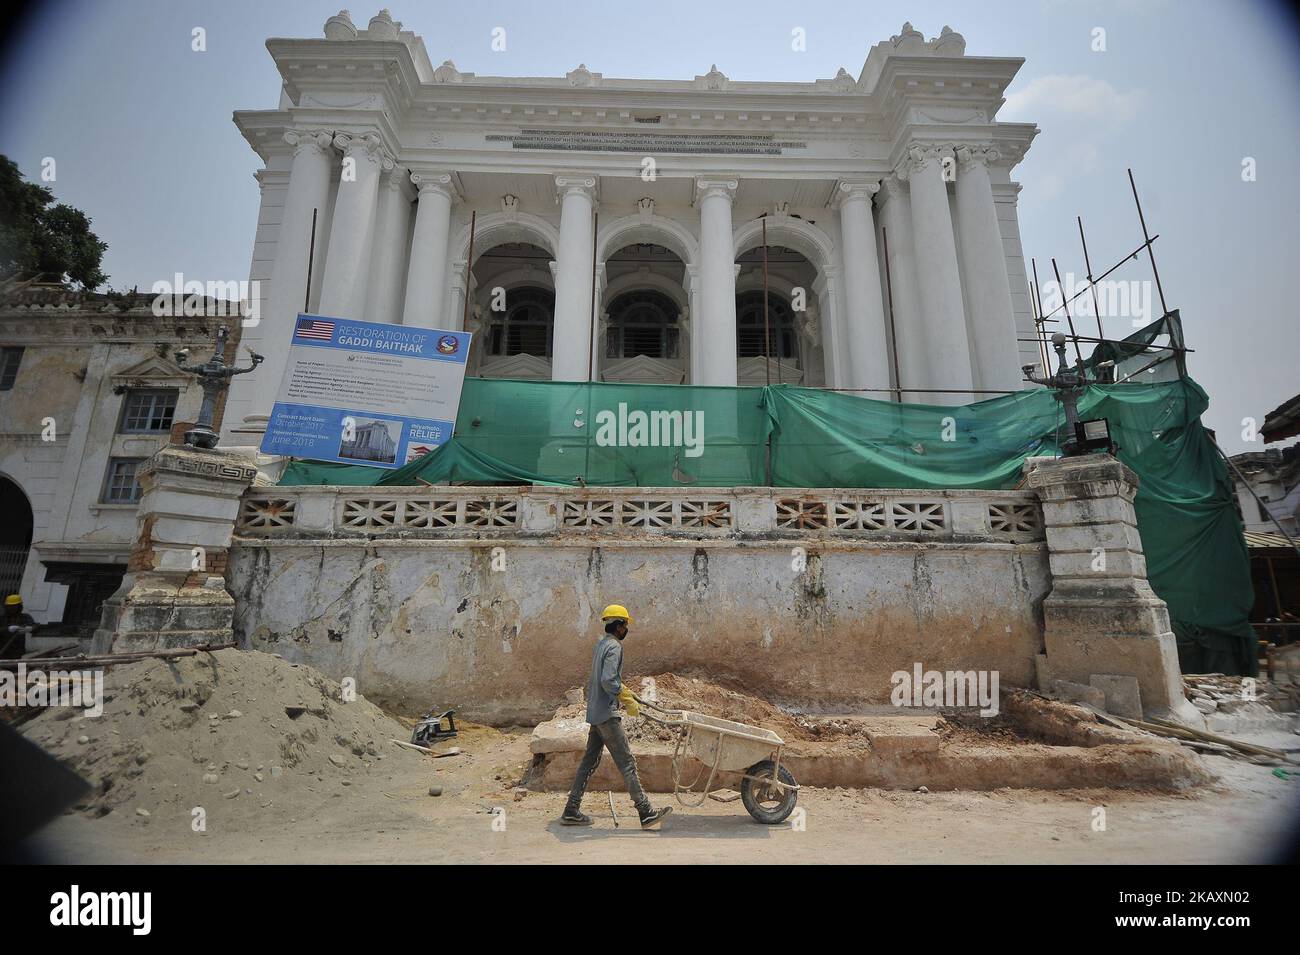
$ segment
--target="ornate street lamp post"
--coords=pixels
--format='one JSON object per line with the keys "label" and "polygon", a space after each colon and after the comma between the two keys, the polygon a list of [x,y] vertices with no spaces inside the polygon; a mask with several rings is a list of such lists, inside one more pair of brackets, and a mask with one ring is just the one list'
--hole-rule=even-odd
{"label": "ornate street lamp post", "polygon": [[[1052,345],[1058,356],[1059,368],[1055,374],[1040,376],[1033,375],[1034,365],[1026,365],[1022,367],[1026,380],[1054,389],[1056,398],[1062,405],[1065,411],[1067,435],[1061,443],[1061,452],[1064,457],[1088,453],[1095,450],[1108,450],[1112,448],[1108,424],[1105,419],[1092,420],[1081,423],[1078,414],[1078,399],[1089,384],[1082,362],[1073,370],[1067,365],[1066,354],[1067,335],[1057,331],[1052,337]],[[1050,373],[1050,367],[1043,370]]]}
{"label": "ornate street lamp post", "polygon": [[[224,360],[224,353],[228,335],[228,328],[222,324],[217,330],[213,356],[204,364],[178,366],[181,370],[196,376],[203,390],[203,398],[198,420],[193,428],[185,432],[184,439],[187,445],[203,449],[216,448],[219,436],[212,426],[217,399],[228,390],[230,381],[234,376],[252,371],[263,362],[264,356],[250,351],[252,364],[244,368],[227,365]],[[188,357],[189,348],[185,348],[176,353],[183,360]]]}

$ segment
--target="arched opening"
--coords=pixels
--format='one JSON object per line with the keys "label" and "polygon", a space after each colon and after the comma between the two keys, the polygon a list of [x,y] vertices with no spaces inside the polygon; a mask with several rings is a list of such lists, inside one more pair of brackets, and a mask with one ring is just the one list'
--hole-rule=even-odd
{"label": "arched opening", "polygon": [[737,358],[749,358],[767,356],[798,364],[799,351],[791,302],[779,293],[766,292],[767,305],[766,314],[764,307],[765,292],[756,290],[738,293],[737,298]]}
{"label": "arched opening", "polygon": [[605,354],[608,359],[622,359],[643,356],[654,358],[677,358],[679,349],[679,308],[671,298],[662,292],[647,288],[622,293],[611,302],[607,310],[609,317]]}
{"label": "arched opening", "polygon": [[471,271],[473,280],[471,315],[466,328],[475,333],[475,343],[471,352],[469,373],[484,377],[549,379],[553,354],[555,293],[550,267],[552,256],[544,249],[530,243],[500,243],[477,255]]}
{"label": "arched opening", "polygon": [[623,247],[608,258],[605,264],[605,284],[597,353],[601,357],[597,380],[647,383],[683,383],[687,373],[689,300],[684,289],[685,264],[676,252],[662,245],[645,241]]}
{"label": "arched opening", "polygon": [[29,554],[34,525],[32,509],[24,492],[15,482],[0,475],[0,514],[4,514],[4,520],[0,522],[0,597],[19,593]]}
{"label": "arched opening", "polygon": [[736,260],[740,267],[736,287],[736,316],[737,378],[740,385],[760,385],[768,383],[824,385],[822,372],[818,270],[802,251],[770,243],[766,248],[767,268],[764,275],[764,249],[761,245],[744,251]]}

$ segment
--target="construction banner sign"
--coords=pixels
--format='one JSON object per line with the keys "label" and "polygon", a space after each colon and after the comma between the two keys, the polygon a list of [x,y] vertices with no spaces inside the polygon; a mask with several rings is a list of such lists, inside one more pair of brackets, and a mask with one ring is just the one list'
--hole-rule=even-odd
{"label": "construction banner sign", "polygon": [[289,359],[261,446],[263,452],[321,461],[397,469],[445,445],[454,433],[471,333],[349,320],[302,314],[294,322]]}

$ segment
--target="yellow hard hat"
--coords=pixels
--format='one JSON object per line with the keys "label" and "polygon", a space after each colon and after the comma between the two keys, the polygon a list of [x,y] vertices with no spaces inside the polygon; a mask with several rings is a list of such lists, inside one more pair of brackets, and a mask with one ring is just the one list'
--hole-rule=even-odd
{"label": "yellow hard hat", "polygon": [[621,619],[629,624],[633,621],[624,605],[611,604],[605,608],[602,614],[602,620]]}
{"label": "yellow hard hat", "polygon": [[22,597],[18,594],[11,594],[5,598],[5,606],[18,606],[22,604]]}

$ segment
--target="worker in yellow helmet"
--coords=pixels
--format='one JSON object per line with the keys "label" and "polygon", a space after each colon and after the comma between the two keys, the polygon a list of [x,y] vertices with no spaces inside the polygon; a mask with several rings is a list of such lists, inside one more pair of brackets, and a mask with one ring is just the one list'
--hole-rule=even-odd
{"label": "worker in yellow helmet", "polygon": [[581,812],[581,801],[590,777],[598,765],[603,751],[607,748],[621,773],[640,817],[642,827],[647,828],[657,823],[672,810],[670,806],[654,810],[639,781],[635,762],[618,710],[619,702],[633,716],[638,715],[639,709],[630,689],[621,683],[622,642],[628,633],[631,617],[624,605],[612,604],[601,613],[606,631],[595,647],[586,695],[587,701],[586,719],[590,726],[586,749],[577,771],[561,821],[563,825],[589,826],[593,820]]}
{"label": "worker in yellow helmet", "polygon": [[20,594],[12,594],[5,597],[4,604],[3,626],[0,626],[0,659],[20,659],[26,651],[25,637],[35,628],[35,621],[30,615],[24,612],[23,602]]}

